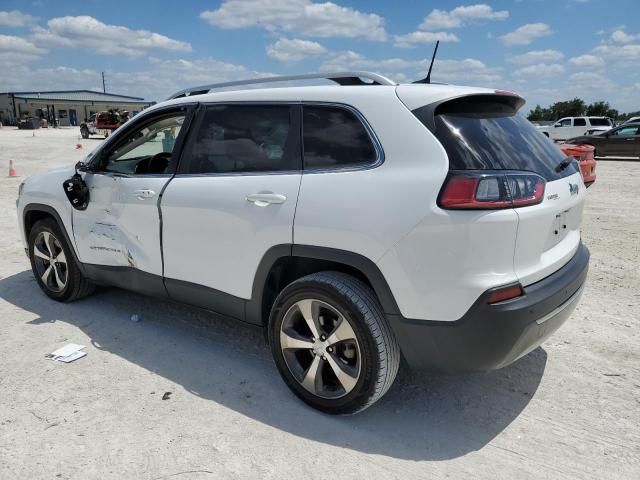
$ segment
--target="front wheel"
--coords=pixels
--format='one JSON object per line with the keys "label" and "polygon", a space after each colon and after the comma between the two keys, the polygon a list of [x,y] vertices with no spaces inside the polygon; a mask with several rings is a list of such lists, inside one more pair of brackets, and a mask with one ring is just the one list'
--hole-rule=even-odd
{"label": "front wheel", "polygon": [[95,287],[83,276],[76,263],[70,247],[67,243],[56,221],[52,219],[44,219],[36,223],[30,231],[28,241],[28,251],[33,273],[39,286],[47,296],[58,301],[68,302],[76,300],[92,293]]}
{"label": "front wheel", "polygon": [[80,127],[80,132],[83,139],[88,139],[90,135],[90,134],[89,130],[87,126],[84,125]]}
{"label": "front wheel", "polygon": [[269,336],[272,353],[279,371],[285,382],[297,396],[312,407],[331,414],[352,414],[364,410],[383,396],[393,383],[399,367],[400,349],[377,300],[369,287],[354,277],[338,272],[321,272],[306,276],[290,284],[278,295],[271,312],[269,323]]}

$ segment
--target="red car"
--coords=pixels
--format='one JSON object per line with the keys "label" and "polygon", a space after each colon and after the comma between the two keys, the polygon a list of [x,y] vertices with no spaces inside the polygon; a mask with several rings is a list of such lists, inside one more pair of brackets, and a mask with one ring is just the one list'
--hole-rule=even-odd
{"label": "red car", "polygon": [[572,157],[578,160],[585,186],[588,187],[595,182],[596,178],[595,167],[596,169],[596,161],[594,157],[595,147],[588,145],[561,144],[559,146],[565,155]]}

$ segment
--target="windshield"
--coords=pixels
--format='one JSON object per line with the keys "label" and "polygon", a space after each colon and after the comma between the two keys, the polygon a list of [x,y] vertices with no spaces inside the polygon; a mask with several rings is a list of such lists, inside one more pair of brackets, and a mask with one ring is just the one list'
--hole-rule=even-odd
{"label": "windshield", "polygon": [[[506,112],[504,108],[496,107],[492,113],[492,105],[485,103],[479,110],[477,105],[468,113],[459,108],[454,111],[434,115],[435,135],[447,151],[451,170],[518,170],[535,172],[550,181],[574,174],[579,170],[575,163],[566,164],[566,155],[545,136],[538,131],[527,119],[516,113]],[[417,109],[413,112],[426,126],[428,109]]]}

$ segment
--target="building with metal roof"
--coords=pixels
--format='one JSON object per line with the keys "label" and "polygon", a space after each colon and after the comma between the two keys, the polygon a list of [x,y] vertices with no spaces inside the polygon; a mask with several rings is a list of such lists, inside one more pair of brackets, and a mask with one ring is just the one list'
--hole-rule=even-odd
{"label": "building with metal roof", "polygon": [[16,123],[19,119],[24,118],[44,119],[50,124],[56,124],[60,126],[76,126],[95,113],[111,109],[128,110],[133,116],[154,103],[139,97],[110,93],[106,93],[89,90],[66,90],[58,91],[0,92],[0,122],[11,125]]}

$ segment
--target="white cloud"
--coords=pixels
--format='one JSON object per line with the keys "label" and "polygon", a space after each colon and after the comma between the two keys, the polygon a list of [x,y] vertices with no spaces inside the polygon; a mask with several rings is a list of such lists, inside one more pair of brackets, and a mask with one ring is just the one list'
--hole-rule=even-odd
{"label": "white cloud", "polygon": [[534,78],[538,78],[551,77],[560,75],[565,72],[565,67],[560,64],[541,64],[530,65],[519,69],[514,71],[514,75],[519,76],[530,76]]}
{"label": "white cloud", "polygon": [[529,45],[534,39],[550,35],[552,32],[549,26],[544,23],[534,23],[532,24],[525,24],[514,31],[501,36],[500,38],[506,46],[521,45]]}
{"label": "white cloud", "polygon": [[[12,65],[23,64],[38,59],[42,54],[46,53],[46,50],[38,47],[32,43],[20,37],[0,34],[0,63],[5,67]],[[3,84],[7,81],[8,76],[3,71]]]}
{"label": "white cloud", "polygon": [[307,40],[280,38],[274,43],[266,47],[266,51],[268,56],[277,60],[287,62],[293,62],[301,60],[308,57],[316,56],[325,54],[328,51],[319,43]]}
{"label": "white cloud", "polygon": [[640,39],[640,34],[635,35],[627,34],[623,29],[619,29],[614,31],[611,35],[611,39],[616,42],[621,43],[629,43],[635,40]]}
{"label": "white cloud", "polygon": [[[412,81],[425,76],[428,66],[428,59],[414,60],[408,60],[400,58],[389,58],[380,60],[370,59],[350,50],[336,55],[322,64],[321,70],[355,70],[368,69],[378,71],[400,82]],[[500,81],[502,77],[500,68],[490,67],[477,59],[449,60],[436,59],[432,75],[433,81],[467,84],[486,85]]]}
{"label": "white cloud", "polygon": [[627,61],[632,60],[640,60],[640,44],[628,44],[626,45],[600,45],[593,49],[593,52],[607,59]]}
{"label": "white cloud", "polygon": [[394,46],[402,48],[409,48],[415,46],[416,44],[429,43],[434,43],[438,40],[442,42],[459,42],[460,39],[454,34],[447,32],[433,32],[418,31],[407,34],[395,36]]}
{"label": "white cloud", "polygon": [[23,27],[32,23],[35,21],[35,17],[28,15],[16,10],[12,11],[0,11],[0,26],[5,27]]}
{"label": "white cloud", "polygon": [[549,50],[530,51],[520,55],[512,56],[507,59],[510,63],[522,65],[526,65],[551,62],[556,62],[564,58],[564,54],[560,51],[548,49]]}
{"label": "white cloud", "polygon": [[607,90],[615,87],[615,83],[604,75],[600,73],[590,72],[578,72],[571,75],[569,79],[573,84],[574,88],[581,90],[579,91]]}
{"label": "white cloud", "polygon": [[477,4],[466,6],[459,6],[450,11],[435,9],[425,18],[419,28],[422,30],[432,30],[454,28],[458,28],[468,24],[477,23],[481,23],[494,20],[504,20],[508,18],[509,12],[505,10],[498,11],[494,11],[491,6],[484,4]]}
{"label": "white cloud", "polygon": [[[177,91],[189,87],[205,84],[265,76],[270,74],[252,70],[242,65],[226,63],[212,58],[203,58],[195,60],[164,60],[153,59],[150,65],[136,71],[106,71],[107,89],[111,92],[143,97],[148,100],[162,101]],[[92,69],[80,69],[64,66],[49,68],[33,68],[27,65],[15,65],[5,70],[7,81],[2,87],[8,90],[16,89],[25,90],[84,89],[102,90],[100,72]]]}
{"label": "white cloud", "polygon": [[125,55],[131,57],[137,57],[154,50],[181,51],[191,51],[191,44],[179,41],[157,33],[145,30],[133,30],[126,27],[106,24],[90,16],[67,17],[53,18],[46,23],[48,28],[36,27],[33,31],[33,38],[38,44],[90,49],[104,55]]}
{"label": "white cloud", "polygon": [[575,65],[582,68],[599,68],[604,66],[605,64],[604,60],[600,57],[593,55],[589,54],[585,54],[570,59],[570,62]]}
{"label": "white cloud", "polygon": [[366,13],[330,2],[316,3],[310,0],[272,0],[268,2],[261,0],[225,0],[217,10],[205,10],[199,16],[214,26],[225,29],[234,29],[252,27],[262,27],[268,31],[293,33],[308,37],[338,37],[349,38],[362,37],[372,40],[380,41],[385,40],[387,36],[384,26],[384,19],[376,14]]}

